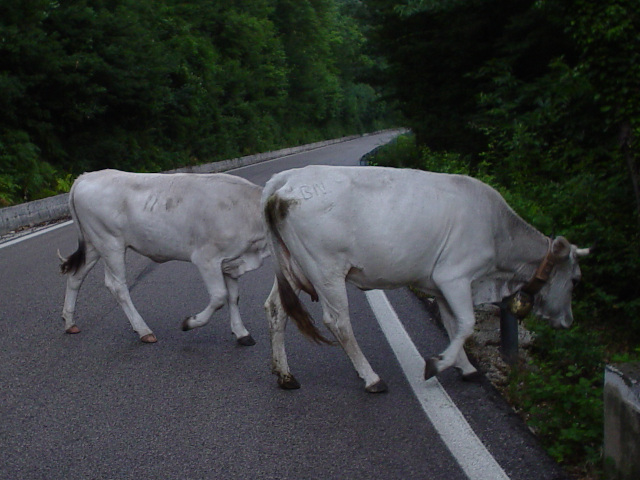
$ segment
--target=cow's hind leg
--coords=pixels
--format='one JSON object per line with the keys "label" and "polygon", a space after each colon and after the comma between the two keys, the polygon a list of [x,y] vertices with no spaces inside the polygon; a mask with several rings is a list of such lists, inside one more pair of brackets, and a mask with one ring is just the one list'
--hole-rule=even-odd
{"label": "cow's hind leg", "polygon": [[250,346],[255,345],[255,341],[243,323],[241,318],[238,304],[239,302],[239,297],[238,280],[229,276],[225,275],[224,278],[227,290],[227,303],[229,310],[231,329],[236,338],[239,345],[246,346]]}
{"label": "cow's hind leg", "polygon": [[475,320],[470,286],[459,281],[438,283],[444,297],[440,304],[447,303],[449,309],[452,314],[452,321],[454,325],[450,326],[453,334],[450,334],[450,344],[439,356],[430,358],[426,363],[425,370],[425,379],[431,378],[440,372],[454,365],[457,361],[466,340],[472,333]]}
{"label": "cow's hind leg", "polygon": [[265,310],[269,326],[272,356],[272,372],[278,376],[278,385],[284,389],[296,389],[300,388],[300,384],[291,373],[288,364],[285,348],[285,330],[288,318],[281,303],[277,280],[275,280],[271,291],[264,305]]}
{"label": "cow's hind leg", "polygon": [[[471,381],[478,379],[479,374],[477,370],[470,362],[463,347],[461,348],[456,358],[454,365],[454,367],[460,371],[464,380]],[[452,339],[456,332],[456,320],[447,302],[442,299],[438,299],[438,303],[441,319],[450,339]]]}
{"label": "cow's hind leg", "polygon": [[105,284],[114,296],[124,311],[134,331],[138,333],[142,342],[147,343],[155,343],[157,339],[133,305],[126,282],[125,258],[124,249],[118,250],[113,249],[108,255],[103,255],[105,262]]}
{"label": "cow's hind leg", "polygon": [[[79,333],[80,330],[75,323],[74,316],[78,293],[83,282],[86,276],[96,263],[100,256],[93,246],[89,242],[84,242],[79,246],[79,250],[84,248],[84,262],[78,265],[75,270],[66,272],[67,278],[66,290],[62,315],[65,325],[65,332],[71,334]],[[67,263],[68,259],[66,259],[62,267]]]}
{"label": "cow's hind leg", "polygon": [[348,308],[348,299],[344,279],[334,281],[330,284],[323,282],[314,282],[318,291],[323,309],[323,321],[338,341],[350,359],[359,376],[364,380],[366,392],[375,393],[383,392],[387,390],[386,384],[374,371],[358,345],[352,329]]}

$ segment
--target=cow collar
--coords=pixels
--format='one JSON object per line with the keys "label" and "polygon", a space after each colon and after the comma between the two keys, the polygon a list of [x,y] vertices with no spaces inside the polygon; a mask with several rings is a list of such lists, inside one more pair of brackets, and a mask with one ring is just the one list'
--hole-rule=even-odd
{"label": "cow collar", "polygon": [[521,289],[507,299],[507,305],[509,310],[520,319],[524,318],[531,311],[533,306],[534,296],[541,290],[545,283],[549,280],[551,272],[556,263],[556,259],[552,252],[552,240],[548,238],[548,246],[547,253],[538,267],[534,275],[528,283]]}
{"label": "cow collar", "polygon": [[521,290],[527,294],[534,295],[540,291],[544,285],[549,280],[552,270],[556,263],[556,258],[552,251],[552,240],[547,237],[548,245],[547,252],[532,278]]}

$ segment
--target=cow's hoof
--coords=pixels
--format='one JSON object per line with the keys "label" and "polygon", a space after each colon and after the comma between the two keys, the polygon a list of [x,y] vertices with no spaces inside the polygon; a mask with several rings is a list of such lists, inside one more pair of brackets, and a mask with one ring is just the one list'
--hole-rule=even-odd
{"label": "cow's hoof", "polygon": [[255,340],[254,340],[250,334],[243,337],[237,339],[237,343],[242,346],[252,346],[256,344]]}
{"label": "cow's hoof", "polygon": [[189,325],[189,320],[193,317],[188,317],[184,319],[181,326],[183,332],[184,331],[188,331],[192,329]]}
{"label": "cow's hoof", "polygon": [[278,376],[278,384],[280,388],[287,390],[300,389],[300,384],[293,375],[289,375],[285,376]]}
{"label": "cow's hoof", "polygon": [[479,383],[481,380],[483,376],[480,372],[476,370],[475,372],[470,373],[466,374],[462,374],[462,380],[468,382]]}
{"label": "cow's hoof", "polygon": [[158,341],[157,340],[156,336],[152,333],[151,333],[141,337],[141,341],[144,343],[155,343]]}
{"label": "cow's hoof", "polygon": [[435,376],[439,371],[437,366],[439,359],[437,358],[430,358],[430,359],[426,361],[425,369],[424,374],[424,379],[427,380]]}
{"label": "cow's hoof", "polygon": [[365,390],[369,393],[381,393],[385,392],[389,389],[388,388],[385,382],[381,379],[380,380],[373,384],[365,388]]}
{"label": "cow's hoof", "polygon": [[65,332],[68,334],[75,334],[80,333],[81,330],[75,325],[74,325],[65,330]]}

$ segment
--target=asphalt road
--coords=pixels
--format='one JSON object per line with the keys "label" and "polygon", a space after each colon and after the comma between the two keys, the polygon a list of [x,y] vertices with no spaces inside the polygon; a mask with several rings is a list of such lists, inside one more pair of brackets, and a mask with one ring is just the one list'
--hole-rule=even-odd
{"label": "asphalt road", "polygon": [[[187,332],[180,331],[181,319],[202,309],[207,302],[207,294],[194,265],[178,262],[157,264],[132,252],[127,256],[128,278],[134,304],[158,337],[158,344],[142,344],[104,284],[101,262],[88,276],[81,291],[76,312],[80,335],[66,335],[60,317],[66,280],[58,272],[57,250],[68,256],[76,247],[75,229],[71,224],[0,248],[0,479],[441,479],[492,478],[480,468],[463,469],[464,459],[443,442],[444,434],[431,423],[376,319],[363,292],[349,289],[352,320],[356,335],[368,360],[390,387],[385,394],[367,394],[342,349],[309,343],[292,327],[288,329],[287,342],[290,366],[303,388],[295,391],[281,391],[270,373],[269,337],[262,305],[272,285],[271,263],[242,277],[240,307],[244,322],[258,343],[252,347],[237,346],[230,331],[226,308],[216,313],[207,327]],[[546,456],[536,440],[485,379],[478,383],[463,383],[454,371],[443,372],[437,379],[471,428],[447,432],[464,446],[469,435],[479,439],[508,479],[550,480],[564,478],[558,466]],[[276,171],[314,163],[356,165],[363,154],[389,139],[389,134],[374,135],[232,171],[261,185]],[[422,302],[405,289],[385,292],[417,350],[425,357],[439,353],[447,343],[446,335],[430,318]]]}

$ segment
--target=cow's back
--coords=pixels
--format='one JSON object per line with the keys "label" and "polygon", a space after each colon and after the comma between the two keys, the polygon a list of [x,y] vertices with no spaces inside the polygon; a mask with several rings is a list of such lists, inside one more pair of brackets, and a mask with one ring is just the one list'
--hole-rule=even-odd
{"label": "cow's back", "polygon": [[81,175],[75,183],[71,195],[74,209],[83,232],[90,237],[110,238],[159,261],[173,259],[189,261],[196,250],[205,246],[229,256],[242,253],[252,243],[264,239],[264,230],[260,220],[259,205],[261,188],[241,178],[223,174],[143,174],[104,170]]}
{"label": "cow's back", "polygon": [[[263,200],[275,193],[290,204],[281,228],[289,249],[304,251],[327,262],[345,262],[351,269],[354,283],[373,288],[417,282],[432,272],[438,262],[459,265],[462,257],[477,259],[478,265],[494,254],[494,233],[495,218],[506,205],[497,192],[479,181],[466,176],[439,174],[414,170],[373,167],[340,167],[314,166],[288,171],[275,176],[266,184]],[[475,269],[474,262],[465,262],[465,268]]]}

